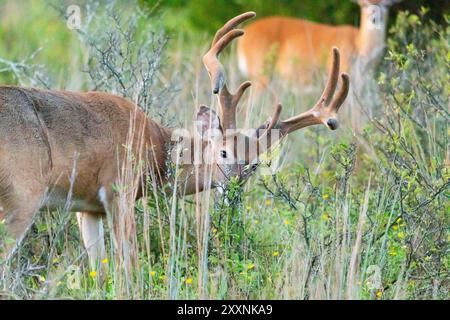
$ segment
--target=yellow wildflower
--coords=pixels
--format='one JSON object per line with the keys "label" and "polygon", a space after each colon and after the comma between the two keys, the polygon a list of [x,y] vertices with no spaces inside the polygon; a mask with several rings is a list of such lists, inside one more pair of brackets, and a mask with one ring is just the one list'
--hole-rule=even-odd
{"label": "yellow wildflower", "polygon": [[156,273],[155,271],[151,271],[150,274],[151,277],[153,277],[157,274]]}
{"label": "yellow wildflower", "polygon": [[324,194],[323,196],[323,200],[324,198],[325,200],[329,198],[329,195],[328,194]]}
{"label": "yellow wildflower", "polygon": [[247,270],[251,270],[254,269],[255,265],[252,263],[248,263],[247,266]]}
{"label": "yellow wildflower", "polygon": [[391,256],[396,256],[397,254],[398,253],[394,250],[390,250],[389,253]]}
{"label": "yellow wildflower", "polygon": [[266,199],[265,204],[267,205],[265,206],[270,206],[271,204],[271,200],[270,199]]}
{"label": "yellow wildflower", "polygon": [[397,235],[398,238],[402,240],[403,239],[405,238],[405,233],[403,232],[399,232]]}
{"label": "yellow wildflower", "polygon": [[398,229],[398,225],[393,225],[393,227],[392,227],[394,231],[397,231]]}
{"label": "yellow wildflower", "polygon": [[322,216],[322,220],[327,221],[331,218],[330,217],[327,213],[324,213]]}
{"label": "yellow wildflower", "polygon": [[380,290],[379,289],[376,293],[376,296],[379,300],[382,296],[382,291]]}
{"label": "yellow wildflower", "polygon": [[274,251],[273,253],[273,257],[275,257],[279,256],[279,252],[278,251]]}
{"label": "yellow wildflower", "polygon": [[166,276],[165,275],[161,275],[159,278],[159,279],[164,280],[166,279]]}
{"label": "yellow wildflower", "polygon": [[98,273],[94,270],[90,272],[89,275],[90,277],[94,279],[95,277],[96,279],[97,274]]}
{"label": "yellow wildflower", "polygon": [[185,284],[192,284],[193,280],[190,276],[189,278],[187,278],[185,282],[187,283]]}
{"label": "yellow wildflower", "polygon": [[106,258],[105,258],[100,262],[103,264],[107,264],[108,263],[108,259]]}
{"label": "yellow wildflower", "polygon": [[289,226],[289,222],[288,219],[284,219],[283,223],[287,226],[288,224]]}

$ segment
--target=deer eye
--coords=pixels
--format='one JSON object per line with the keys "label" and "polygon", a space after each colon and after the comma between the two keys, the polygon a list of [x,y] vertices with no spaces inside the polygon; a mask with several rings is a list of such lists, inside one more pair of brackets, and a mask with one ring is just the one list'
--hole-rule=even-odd
{"label": "deer eye", "polygon": [[225,150],[221,150],[220,152],[220,156],[223,158],[227,158],[227,152]]}

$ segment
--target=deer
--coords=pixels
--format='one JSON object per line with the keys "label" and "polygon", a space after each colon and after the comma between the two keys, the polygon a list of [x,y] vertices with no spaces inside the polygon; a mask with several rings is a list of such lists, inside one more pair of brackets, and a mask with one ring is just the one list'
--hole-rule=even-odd
{"label": "deer", "polygon": [[[194,145],[196,137],[180,137],[174,133],[175,129],[164,126],[149,117],[134,103],[122,97],[102,92],[77,92],[31,88],[4,85],[0,87],[0,206],[4,211],[6,229],[15,241],[12,245],[0,244],[4,259],[8,259],[23,239],[35,216],[43,209],[55,210],[63,206],[69,194],[71,199],[70,212],[76,212],[81,235],[91,266],[97,266],[105,251],[102,219],[113,214],[117,209],[117,190],[113,189],[119,178],[121,165],[126,161],[127,149],[147,160],[141,174],[162,188],[169,185],[175,196],[180,197],[225,186],[232,178],[245,179],[257,169],[258,157],[272,148],[289,134],[306,127],[321,124],[334,131],[338,126],[338,110],[347,97],[349,86],[349,75],[340,72],[340,57],[338,48],[333,48],[331,71],[323,92],[316,104],[309,110],[285,120],[280,120],[282,104],[276,104],[272,117],[259,126],[251,136],[236,128],[236,110],[243,94],[252,84],[248,81],[243,82],[234,93],[229,92],[225,70],[218,56],[233,40],[242,36],[245,32],[236,26],[255,16],[255,12],[247,12],[233,18],[217,31],[210,47],[202,59],[210,78],[212,91],[218,100],[218,113],[204,104],[199,107],[195,119],[195,126],[203,161],[180,163],[181,171],[175,178],[169,174],[169,163],[179,161],[184,147]],[[241,139],[248,145],[256,146],[253,151],[238,152],[234,142]],[[140,191],[136,193],[136,198],[141,197],[149,180],[139,179]],[[336,95],[335,93],[340,78],[342,83]],[[273,143],[265,143],[270,136]],[[188,158],[195,157],[189,153]]]}
{"label": "deer", "polygon": [[291,17],[273,16],[261,19],[245,27],[246,36],[238,40],[237,45],[238,67],[243,76],[248,77],[254,82],[256,88],[255,92],[256,96],[266,87],[273,72],[295,84],[299,83],[305,86],[311,83],[324,67],[329,67],[333,61],[328,54],[332,47],[339,47],[342,56],[341,65],[342,70],[355,76],[364,73],[367,68],[375,66],[380,60],[385,47],[385,37],[389,7],[403,0],[352,0],[360,5],[361,15],[361,22],[359,28],[349,25],[328,25]]}

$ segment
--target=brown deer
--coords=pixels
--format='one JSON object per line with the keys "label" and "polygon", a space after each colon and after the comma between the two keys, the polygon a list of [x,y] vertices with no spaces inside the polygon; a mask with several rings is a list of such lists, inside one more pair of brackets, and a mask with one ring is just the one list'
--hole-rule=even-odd
{"label": "brown deer", "polygon": [[390,6],[403,0],[354,0],[361,7],[361,21],[359,29],[349,25],[341,25],[335,26],[311,22],[307,20],[287,17],[275,16],[261,19],[251,24],[244,29],[247,36],[239,39],[237,48],[239,69],[244,76],[250,77],[256,86],[258,92],[267,85],[272,70],[280,75],[282,79],[288,79],[294,83],[309,84],[320,70],[333,63],[328,54],[332,47],[338,47],[342,55],[341,66],[342,70],[351,74],[363,73],[367,66],[373,66],[380,60],[385,46],[385,37],[389,6]]}
{"label": "brown deer", "polygon": [[[337,112],[346,98],[349,87],[349,76],[341,73],[342,85],[337,95],[333,98],[339,77],[339,52],[335,47],[332,52],[333,61],[330,76],[321,97],[312,109],[284,121],[280,121],[281,105],[277,105],[272,118],[260,126],[254,135],[247,136],[236,130],[236,109],[240,99],[250,83],[245,81],[233,95],[227,88],[224,68],[218,59],[219,55],[232,40],[243,35],[243,31],[235,28],[242,22],[255,16],[254,12],[247,12],[228,21],[216,34],[210,49],[202,59],[210,77],[213,94],[217,94],[219,105],[219,114],[205,106],[201,106],[197,114],[197,129],[201,139],[200,145],[204,160],[200,163],[181,163],[182,170],[175,180],[168,174],[168,164],[174,151],[178,160],[178,138],[174,139],[174,130],[163,126],[148,117],[136,105],[125,99],[108,93],[96,92],[83,93],[25,88],[13,86],[0,86],[0,207],[4,208],[7,231],[15,238],[17,247],[38,210],[43,208],[56,209],[64,206],[69,195],[72,200],[70,211],[78,211],[81,233],[91,264],[95,265],[104,252],[102,218],[117,211],[117,195],[113,188],[119,179],[121,164],[126,161],[127,147],[147,160],[144,173],[161,186],[172,181],[175,194],[182,196],[225,185],[231,177],[246,178],[256,167],[247,170],[249,164],[255,164],[259,155],[271,148],[272,144],[262,141],[273,136],[272,132],[275,128],[280,132],[273,141],[278,141],[290,133],[307,126],[322,124],[333,130],[337,128]],[[255,151],[238,152],[234,142],[241,139],[248,145],[256,146]],[[194,138],[183,139],[184,145],[195,145]],[[12,253],[14,246],[6,248],[3,243],[4,256]],[[141,179],[139,198],[146,186],[145,179]],[[210,132],[219,132],[219,138]]]}

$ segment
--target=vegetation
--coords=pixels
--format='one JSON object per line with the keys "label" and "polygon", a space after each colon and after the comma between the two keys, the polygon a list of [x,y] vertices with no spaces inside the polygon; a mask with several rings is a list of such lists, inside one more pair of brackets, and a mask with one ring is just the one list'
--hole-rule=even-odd
{"label": "vegetation", "polygon": [[[129,234],[121,240],[130,249],[115,255],[112,249],[99,266],[107,270],[105,282],[100,279],[101,269],[91,270],[80,242],[75,216],[68,212],[41,212],[18,252],[7,264],[0,288],[0,295],[13,299],[31,298],[96,299],[198,299],[448,299],[450,285],[449,172],[450,16],[437,17],[440,24],[434,22],[426,8],[413,12],[399,11],[389,31],[388,49],[375,81],[367,91],[375,92],[377,99],[352,99],[342,108],[371,114],[359,132],[354,132],[349,121],[334,134],[322,128],[307,129],[289,138],[277,152],[284,161],[274,174],[256,173],[244,187],[233,181],[224,195],[212,191],[196,196],[179,199],[156,188],[151,190],[140,201],[124,200],[133,219]],[[123,95],[137,102],[150,114],[173,126],[189,122],[198,104],[212,101],[208,80],[200,61],[210,39],[202,34],[164,36],[160,12],[168,18],[181,2],[164,2],[157,9],[142,2],[143,12],[121,3],[105,7],[90,8],[98,19],[79,32],[67,29],[59,11],[31,2],[26,4],[9,1],[0,5],[9,18],[0,20],[0,80],[4,83],[87,90],[95,88]],[[190,32],[205,23],[208,14],[214,17],[206,29],[212,30],[243,7],[242,1],[231,1],[230,11],[215,15],[213,11],[225,6],[192,0],[184,6],[180,18]],[[283,87],[280,98],[287,112],[305,108],[316,98],[322,84],[317,84],[317,92],[307,93]],[[269,115],[274,99],[267,94],[255,108],[262,109],[260,118],[243,119],[243,123],[256,124]],[[232,89],[241,81],[233,53],[225,58]],[[121,71],[122,79],[110,71],[125,65],[117,53],[131,42],[129,58],[136,61]],[[332,22],[343,22],[351,12],[351,4],[344,4]],[[148,77],[144,88],[133,84],[133,74],[143,71]],[[294,13],[297,6],[281,1],[280,13]],[[271,6],[246,0],[246,8],[252,4],[269,15]],[[310,15],[319,21],[329,9],[325,4]],[[110,67],[105,69],[104,54],[111,54]],[[266,158],[263,165],[271,165],[276,159]],[[113,248],[108,230],[107,248]],[[0,222],[0,235],[4,235],[4,222]],[[242,102],[242,110],[252,105]],[[154,62],[156,67],[149,68],[147,62]],[[111,42],[117,45],[108,52]],[[275,79],[273,86],[282,86]]]}

